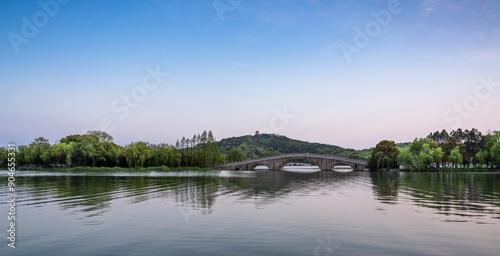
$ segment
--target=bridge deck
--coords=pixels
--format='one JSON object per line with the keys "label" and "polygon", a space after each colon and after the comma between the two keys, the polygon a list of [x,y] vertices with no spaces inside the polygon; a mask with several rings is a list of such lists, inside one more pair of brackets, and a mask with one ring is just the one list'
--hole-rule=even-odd
{"label": "bridge deck", "polygon": [[265,163],[280,162],[296,159],[304,159],[313,161],[323,160],[339,162],[345,162],[346,164],[359,166],[366,167],[368,163],[365,161],[337,156],[329,155],[314,154],[304,153],[297,153],[295,154],[290,154],[254,159],[237,162],[224,164],[215,167],[220,168],[232,168],[249,166],[250,165],[263,163],[265,166]]}

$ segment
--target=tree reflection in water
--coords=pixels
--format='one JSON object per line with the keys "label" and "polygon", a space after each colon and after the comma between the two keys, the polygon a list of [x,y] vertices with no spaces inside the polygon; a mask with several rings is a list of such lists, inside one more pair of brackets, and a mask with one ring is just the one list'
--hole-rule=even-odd
{"label": "tree reflection in water", "polygon": [[[215,171],[205,173],[181,172],[173,173],[151,172],[142,172],[139,176],[132,172],[93,175],[88,173],[64,173],[57,175],[47,172],[27,176],[19,175],[18,191],[31,199],[20,200],[20,204],[29,205],[42,205],[48,203],[56,203],[64,210],[70,210],[88,213],[87,217],[99,216],[109,210],[111,202],[116,199],[125,198],[132,204],[143,202],[153,198],[166,198],[176,201],[179,207],[195,209],[202,214],[210,214],[218,196],[232,196],[241,199],[256,199],[258,204],[268,204],[286,197],[292,193],[307,195],[325,188],[336,190],[346,185],[372,187],[375,199],[385,204],[409,203],[417,206],[435,209],[437,214],[464,215],[477,215],[492,214],[498,219],[500,215],[500,174],[440,173],[358,172],[346,173],[328,172],[298,173],[283,171],[233,172]],[[2,188],[8,187],[3,183]]]}
{"label": "tree reflection in water", "polygon": [[370,174],[373,185],[374,194],[377,199],[384,203],[395,204],[399,201],[403,201],[420,207],[433,208],[437,214],[480,217],[487,215],[492,215],[496,218],[500,218],[500,174],[486,173],[428,173],[386,172],[374,172]]}

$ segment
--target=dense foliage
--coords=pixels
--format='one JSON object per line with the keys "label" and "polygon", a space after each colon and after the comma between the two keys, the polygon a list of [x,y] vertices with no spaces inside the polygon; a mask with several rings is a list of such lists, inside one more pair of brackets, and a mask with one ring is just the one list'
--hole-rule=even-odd
{"label": "dense foliage", "polygon": [[[57,143],[51,145],[48,140],[42,137],[37,138],[27,146],[19,146],[15,159],[17,165],[27,165],[59,167],[73,167],[77,166],[98,167],[119,167],[140,168],[154,166],[162,166],[175,168],[184,166],[197,167],[206,167],[216,165],[224,162],[224,158],[221,154],[211,132],[204,132],[200,135],[195,135],[192,140],[182,138],[181,142],[175,146],[164,144],[151,144],[147,142],[136,142],[124,147],[113,143],[113,137],[103,131],[90,131],[85,135],[70,135],[63,138]],[[0,159],[6,159],[6,148],[0,148]],[[3,165],[8,164],[5,160]]]}
{"label": "dense foliage", "polygon": [[397,158],[399,151],[398,147],[394,141],[382,140],[384,141],[379,142],[373,150],[371,156],[369,163],[369,167],[371,170],[378,169],[398,168]]}
{"label": "dense foliage", "polygon": [[424,139],[414,140],[408,147],[401,149],[398,155],[398,160],[404,168],[412,170],[416,169],[420,171],[426,168],[431,167],[432,163],[439,167],[443,158],[444,153],[437,143],[430,139],[426,138]]}
{"label": "dense foliage", "polygon": [[227,161],[230,162],[237,162],[242,161],[246,159],[246,156],[242,153],[240,149],[236,148],[232,148],[229,152],[227,156]]}
{"label": "dense foliage", "polygon": [[433,167],[451,166],[454,167],[461,166],[465,167],[482,166],[493,168],[500,166],[500,136],[500,132],[495,132],[484,135],[476,129],[466,130],[458,129],[449,133],[445,130],[439,131],[432,133],[424,139],[415,139],[408,147],[401,149],[397,159],[405,169],[412,169],[421,170]]}
{"label": "dense foliage", "polygon": [[445,167],[483,167],[494,168],[500,166],[500,131],[489,132],[486,136],[474,128],[470,130],[464,130],[460,129],[454,130],[449,133],[445,130],[430,133],[426,138],[416,139],[410,143],[403,143],[397,144],[398,150],[397,157],[393,159],[394,153],[389,155],[389,149],[393,152],[397,152],[394,148],[394,143],[386,140],[380,142],[374,149],[369,160],[369,168],[372,170],[390,168],[389,162],[395,167],[398,163],[405,169],[421,171],[425,169]]}
{"label": "dense foliage", "polygon": [[[111,167],[144,168],[155,166],[162,166],[171,168],[186,167],[209,167],[225,162],[232,162],[284,154],[295,153],[328,154],[363,160],[369,160],[370,169],[378,169],[397,168],[400,164],[404,169],[417,170],[442,167],[464,167],[481,166],[491,168],[500,168],[500,132],[489,132],[486,136],[476,129],[466,130],[459,129],[449,133],[445,130],[433,132],[426,138],[416,139],[410,143],[396,143],[392,141],[384,140],[378,143],[375,148],[362,150],[346,149],[338,146],[294,140],[286,137],[272,134],[260,134],[229,138],[216,142],[211,131],[178,140],[175,146],[166,144],[151,144],[147,142],[135,142],[124,147],[113,143],[113,137],[103,131],[90,131],[82,135],[68,135],[55,144],[50,144],[48,140],[42,137],[36,138],[28,145],[22,145],[17,148],[16,159],[16,165],[63,167],[73,167],[77,166],[96,167]],[[0,165],[7,166],[7,149],[0,147]]]}

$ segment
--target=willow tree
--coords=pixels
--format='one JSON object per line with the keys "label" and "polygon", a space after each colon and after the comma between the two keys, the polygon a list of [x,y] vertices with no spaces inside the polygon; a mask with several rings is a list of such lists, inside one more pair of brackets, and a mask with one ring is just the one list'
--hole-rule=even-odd
{"label": "willow tree", "polygon": [[438,166],[441,162],[445,153],[443,151],[436,142],[430,139],[426,138],[424,139],[416,139],[407,147],[401,150],[398,155],[398,159],[403,166],[407,169],[416,169],[420,171],[428,167],[434,163]]}
{"label": "willow tree", "polygon": [[379,142],[373,150],[371,154],[371,159],[375,159],[377,167],[376,169],[393,168],[397,167],[397,158],[399,151],[395,142],[393,141],[384,140]]}
{"label": "willow tree", "polygon": [[228,162],[236,162],[245,160],[246,158],[245,154],[241,152],[241,150],[237,148],[233,148],[229,151],[227,159]]}
{"label": "willow tree", "polygon": [[492,161],[495,165],[496,166],[500,166],[500,140],[498,140],[492,147],[490,151],[490,156],[491,154]]}
{"label": "willow tree", "polygon": [[128,167],[143,167],[147,160],[151,157],[152,153],[152,151],[148,143],[144,142],[137,142],[129,145],[125,147],[123,151],[123,155],[127,163]]}
{"label": "willow tree", "polygon": [[459,147],[457,147],[453,149],[448,157],[448,160],[454,164],[454,166],[455,168],[457,164],[462,163],[463,163],[463,157],[460,151]]}
{"label": "willow tree", "polygon": [[48,140],[43,137],[35,138],[33,142],[29,144],[29,149],[28,160],[29,162],[38,166],[44,163],[43,159],[42,158],[42,154],[50,148],[50,144]]}
{"label": "willow tree", "polygon": [[478,162],[489,167],[488,163],[489,163],[490,156],[490,152],[487,150],[481,150],[477,153],[476,154],[476,158]]}
{"label": "willow tree", "polygon": [[6,148],[2,147],[0,147],[0,162],[1,162],[0,166],[7,166],[8,164],[8,150]]}
{"label": "willow tree", "polygon": [[113,137],[107,133],[103,131],[95,130],[89,130],[88,132],[87,130],[87,135],[91,135],[95,136],[99,139],[101,143],[106,141],[107,142],[113,142]]}

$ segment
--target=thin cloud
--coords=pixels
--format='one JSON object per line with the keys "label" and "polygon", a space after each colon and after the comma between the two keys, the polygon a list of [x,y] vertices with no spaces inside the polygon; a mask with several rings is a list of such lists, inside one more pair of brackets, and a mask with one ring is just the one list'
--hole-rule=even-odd
{"label": "thin cloud", "polygon": [[483,51],[468,58],[467,61],[468,62],[474,62],[472,63],[479,62],[483,62],[487,61],[500,59],[500,53],[496,51]]}
{"label": "thin cloud", "polygon": [[428,16],[435,12],[440,4],[440,0],[428,0],[421,3],[422,15],[424,16]]}
{"label": "thin cloud", "polygon": [[445,13],[455,12],[463,8],[463,4],[457,2],[453,0],[429,0],[421,3],[421,12],[423,16],[429,16],[444,12]]}

